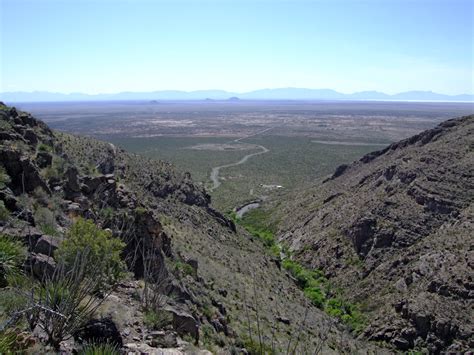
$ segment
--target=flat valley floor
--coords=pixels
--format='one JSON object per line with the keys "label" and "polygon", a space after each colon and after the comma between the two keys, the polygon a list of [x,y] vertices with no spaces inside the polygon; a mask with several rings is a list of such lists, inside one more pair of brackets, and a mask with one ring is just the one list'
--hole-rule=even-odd
{"label": "flat valley floor", "polygon": [[392,142],[411,136],[436,125],[443,120],[472,113],[474,109],[473,103],[352,102],[336,101],[209,101],[115,102],[20,103],[15,105],[43,120],[54,129],[71,133],[86,135],[110,142],[129,151],[170,162],[183,171],[190,172],[194,180],[203,184],[211,195],[214,206],[225,212],[249,202],[260,200],[290,191],[296,187],[322,178],[332,173],[338,165],[356,160],[368,152],[381,149]]}

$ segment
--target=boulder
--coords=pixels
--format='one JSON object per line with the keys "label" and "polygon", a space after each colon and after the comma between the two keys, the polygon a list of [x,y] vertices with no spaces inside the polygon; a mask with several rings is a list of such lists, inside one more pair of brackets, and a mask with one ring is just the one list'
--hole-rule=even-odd
{"label": "boulder", "polygon": [[115,168],[115,164],[113,156],[107,155],[107,157],[102,160],[96,167],[99,172],[103,174],[111,174],[114,172]]}
{"label": "boulder", "polygon": [[147,339],[147,344],[152,347],[157,348],[170,348],[178,346],[177,338],[177,334],[175,332],[159,331],[153,331],[148,334]]}
{"label": "boulder", "polygon": [[34,130],[30,129],[26,129],[24,132],[24,136],[25,140],[29,142],[30,144],[35,145],[38,143],[38,137]]}
{"label": "boulder", "polygon": [[16,197],[14,196],[12,191],[8,188],[1,190],[0,191],[0,200],[4,202],[5,207],[11,211],[15,211],[18,209],[17,205],[18,201]]}
{"label": "boulder", "polygon": [[70,166],[67,170],[65,174],[66,181],[65,185],[65,189],[69,192],[78,193],[81,191],[80,184],[79,185],[78,171],[76,167]]}
{"label": "boulder", "polygon": [[90,194],[94,193],[97,189],[103,182],[103,178],[101,177],[94,177],[86,176],[85,178],[84,176],[82,190],[85,194]]}
{"label": "boulder", "polygon": [[30,253],[25,264],[25,269],[33,274],[37,279],[51,278],[55,271],[56,267],[56,263],[52,257],[42,254]]}
{"label": "boulder", "polygon": [[402,350],[407,350],[411,347],[410,342],[406,339],[401,337],[397,337],[392,340],[392,343],[397,349]]}
{"label": "boulder", "polygon": [[172,315],[173,321],[172,320],[173,327],[177,332],[178,334],[183,335],[187,334],[192,336],[198,343],[199,339],[199,324],[198,320],[188,313],[182,310],[176,308],[172,306],[165,306],[164,310]]}
{"label": "boulder", "polygon": [[9,176],[14,177],[9,185],[9,186],[13,191],[16,196],[24,192],[29,193],[40,187],[49,194],[51,193],[50,189],[40,175],[37,167],[29,158],[25,156],[19,151],[7,148],[7,149],[0,150],[0,158]]}
{"label": "boulder", "polygon": [[228,335],[228,329],[226,320],[222,317],[217,317],[219,318],[215,318],[210,321],[211,325],[213,326],[216,331],[216,332],[220,332],[226,334],[224,335]]}
{"label": "boulder", "polygon": [[43,254],[49,256],[53,256],[53,255],[55,251],[59,246],[59,242],[60,243],[58,239],[54,237],[46,235],[42,235],[39,239],[36,244],[33,251],[38,254]]}
{"label": "boulder", "polygon": [[373,244],[374,231],[376,224],[376,219],[365,217],[360,219],[352,225],[346,233],[351,240],[355,249],[357,253],[363,256],[366,256]]}

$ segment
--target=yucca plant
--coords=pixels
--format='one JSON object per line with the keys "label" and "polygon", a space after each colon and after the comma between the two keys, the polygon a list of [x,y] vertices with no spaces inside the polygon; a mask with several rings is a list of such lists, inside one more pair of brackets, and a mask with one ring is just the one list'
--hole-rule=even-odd
{"label": "yucca plant", "polygon": [[34,344],[34,340],[29,336],[23,333],[16,329],[11,329],[0,332],[0,354],[17,354],[24,353],[24,349],[25,350]]}
{"label": "yucca plant", "polygon": [[7,276],[19,273],[19,268],[26,255],[26,250],[24,246],[17,240],[12,237],[4,235],[0,235],[0,287],[5,287],[7,284]]}
{"label": "yucca plant", "polygon": [[51,278],[45,277],[38,288],[33,291],[31,311],[28,314],[28,319],[32,328],[37,325],[43,329],[48,337],[47,343],[58,349],[61,341],[69,337],[91,318],[97,308],[103,300],[92,296],[93,292],[97,289],[97,280],[87,277],[86,269],[90,262],[88,249],[77,253],[75,260],[71,265],[59,264]]}
{"label": "yucca plant", "polygon": [[82,355],[117,355],[120,353],[117,348],[114,344],[106,343],[94,343],[90,344],[87,344],[82,350],[79,354]]}

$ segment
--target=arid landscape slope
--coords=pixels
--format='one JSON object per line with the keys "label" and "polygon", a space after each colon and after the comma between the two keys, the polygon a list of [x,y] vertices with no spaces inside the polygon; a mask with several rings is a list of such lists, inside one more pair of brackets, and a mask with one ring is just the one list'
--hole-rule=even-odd
{"label": "arid landscape slope", "polygon": [[[19,283],[6,274],[2,264],[2,284],[0,290],[2,316],[0,334],[4,339],[13,337],[12,348],[34,352],[61,351],[67,353],[82,350],[90,341],[112,343],[124,351],[151,353],[171,349],[176,353],[206,353],[207,349],[215,353],[308,352],[338,353],[373,352],[378,346],[354,338],[340,322],[309,303],[287,272],[279,268],[278,261],[267,254],[259,240],[210,207],[210,198],[201,187],[194,185],[189,174],[176,171],[170,164],[127,153],[110,144],[93,139],[55,132],[29,114],[1,104],[0,109],[0,161],[1,175],[0,196],[1,218],[0,228],[2,243],[25,249],[25,254],[17,253],[16,258],[25,280]],[[113,288],[108,299],[91,292],[88,302],[100,302],[100,307],[77,328],[57,321],[64,316],[63,301],[52,304],[51,298],[33,297],[31,290],[37,295],[47,295],[57,286],[59,261],[57,251],[70,244],[71,232],[83,217],[99,228],[125,244],[121,256],[126,264],[126,274]],[[57,294],[54,299],[68,296],[68,292]],[[30,326],[20,320],[26,315]],[[68,314],[68,319],[74,319],[76,313]],[[56,332],[58,325],[62,324],[60,333]],[[56,321],[51,323],[51,313]]]}
{"label": "arid landscape slope", "polygon": [[474,213],[474,115],[447,120],[436,127],[372,153],[349,165],[341,165],[331,177],[293,195],[277,210],[280,218],[278,240],[289,248],[293,258],[309,268],[322,270],[346,297],[362,305],[370,321],[363,335],[369,339],[390,343],[399,350],[426,349],[433,353],[443,351],[466,351],[474,347],[473,323],[474,315]]}

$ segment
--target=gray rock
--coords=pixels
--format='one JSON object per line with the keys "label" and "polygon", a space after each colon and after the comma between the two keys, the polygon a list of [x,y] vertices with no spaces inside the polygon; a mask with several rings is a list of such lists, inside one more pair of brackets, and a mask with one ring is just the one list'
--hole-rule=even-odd
{"label": "gray rock", "polygon": [[23,156],[21,152],[7,148],[0,150],[0,158],[9,176],[14,178],[9,185],[16,196],[24,192],[29,193],[40,187],[49,194],[51,193],[49,187],[40,175],[37,167],[27,156]]}
{"label": "gray rock", "polygon": [[172,324],[173,322],[173,328],[181,335],[190,334],[197,342],[199,339],[199,321],[190,314],[185,311],[181,310],[171,306],[165,306],[164,310],[168,312],[172,315],[173,319]]}
{"label": "gray rock", "polygon": [[71,192],[78,193],[81,191],[80,184],[79,185],[78,171],[76,167],[70,166],[67,170],[65,174],[66,182],[65,189],[66,189]]}
{"label": "gray rock", "polygon": [[60,242],[58,238],[46,235],[42,235],[39,239],[36,244],[33,251],[38,254],[43,254],[49,256],[53,256],[55,251],[59,246]]}
{"label": "gray rock", "polygon": [[56,267],[56,263],[52,257],[42,254],[30,253],[25,265],[26,270],[32,273],[35,277],[39,279],[50,278],[52,277],[55,271]]}
{"label": "gray rock", "polygon": [[103,174],[111,174],[113,173],[115,169],[115,165],[114,158],[110,155],[109,155],[101,161],[96,167],[99,172]]}
{"label": "gray rock", "polygon": [[410,349],[411,346],[409,341],[406,339],[399,337],[392,339],[392,344],[398,349],[402,350],[406,350]]}
{"label": "gray rock", "polygon": [[178,344],[177,339],[177,335],[175,332],[161,331],[154,331],[149,333],[150,338],[147,344],[151,346],[152,347],[159,348],[163,347],[164,348],[169,348],[176,347]]}
{"label": "gray rock", "polygon": [[34,145],[38,143],[38,137],[36,133],[31,129],[27,129],[26,131],[25,129],[24,136],[25,140],[29,142],[29,143]]}

